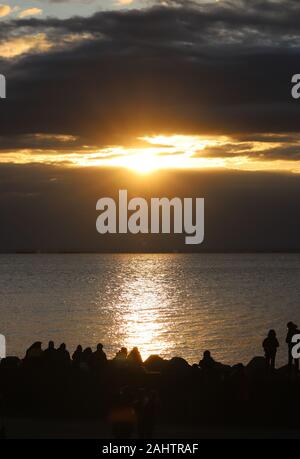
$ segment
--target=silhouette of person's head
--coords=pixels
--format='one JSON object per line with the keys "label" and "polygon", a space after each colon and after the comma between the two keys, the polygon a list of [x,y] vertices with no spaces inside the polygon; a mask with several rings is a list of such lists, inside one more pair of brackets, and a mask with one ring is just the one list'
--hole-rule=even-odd
{"label": "silhouette of person's head", "polygon": [[104,344],[100,343],[98,344],[97,345],[97,351],[102,351],[103,349],[103,345]]}
{"label": "silhouette of person's head", "polygon": [[203,353],[203,357],[202,359],[199,363],[200,368],[207,370],[210,370],[216,367],[216,363],[211,355],[211,351],[207,350]]}
{"label": "silhouette of person's head", "polygon": [[272,339],[276,338],[276,334],[275,329],[274,331],[273,329],[269,331],[268,336],[268,337]]}
{"label": "silhouette of person's head", "polygon": [[89,357],[93,355],[93,352],[91,347],[87,347],[84,351],[84,355],[85,357]]}
{"label": "silhouette of person's head", "polygon": [[42,342],[38,341],[32,344],[26,352],[26,358],[32,358],[41,357],[42,353],[43,353],[42,348]]}
{"label": "silhouette of person's head", "polygon": [[64,343],[62,343],[59,348],[59,350],[63,351],[66,350],[66,344]]}
{"label": "silhouette of person's head", "polygon": [[76,349],[72,356],[72,359],[75,364],[79,364],[82,360],[83,356],[83,350],[81,345],[78,345],[76,348]]}
{"label": "silhouette of person's head", "polygon": [[53,341],[49,341],[48,345],[48,349],[49,349],[53,350],[55,347],[55,345]]}
{"label": "silhouette of person's head", "polygon": [[299,327],[291,321],[289,322],[288,322],[287,326],[288,330],[295,330]]}
{"label": "silhouette of person's head", "polygon": [[206,350],[203,355],[203,358],[206,359],[211,359],[211,352],[208,350]]}

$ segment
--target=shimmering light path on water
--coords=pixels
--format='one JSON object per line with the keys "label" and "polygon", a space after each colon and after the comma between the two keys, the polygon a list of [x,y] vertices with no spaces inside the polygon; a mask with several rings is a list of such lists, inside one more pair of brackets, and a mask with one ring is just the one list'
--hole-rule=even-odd
{"label": "shimmering light path on water", "polygon": [[163,255],[2,255],[0,269],[0,333],[7,335],[9,354],[23,355],[25,349],[35,340],[46,342],[53,338],[57,344],[65,340],[71,352],[77,344],[94,346],[101,341],[110,357],[122,346],[131,347],[138,346],[144,358],[153,353],[158,353],[165,357],[182,356],[191,363],[198,362],[203,351],[209,348],[217,359],[226,363],[247,362],[252,356],[262,354],[261,342],[269,328],[276,328],[281,342],[279,357],[280,364],[285,362],[286,352],[284,340],[286,321],[291,320],[300,322],[299,302],[300,298],[300,255]]}

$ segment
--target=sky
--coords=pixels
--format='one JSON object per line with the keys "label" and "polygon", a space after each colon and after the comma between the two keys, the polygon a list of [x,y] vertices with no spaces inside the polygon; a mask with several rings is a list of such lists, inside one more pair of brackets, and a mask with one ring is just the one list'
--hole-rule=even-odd
{"label": "sky", "polygon": [[51,16],[63,19],[77,15],[82,16],[88,16],[93,14],[98,11],[111,10],[131,9],[136,7],[139,8],[147,6],[147,3],[142,0],[84,0],[86,1],[68,0],[64,1],[58,0],[37,0],[29,1],[17,0],[15,1],[7,1],[4,5],[10,6],[11,10],[10,13],[6,15],[6,17],[15,18],[22,17],[24,14],[28,17],[38,16],[43,17]]}
{"label": "sky", "polygon": [[[162,182],[166,185],[158,190],[168,196],[173,188],[165,184],[176,177],[183,187],[179,191],[183,196],[185,187],[193,194],[201,191],[212,204],[217,193],[224,198],[222,215],[230,215],[230,228],[237,233],[242,215],[251,215],[252,222],[234,243],[228,238],[220,238],[213,228],[209,233],[204,250],[299,250],[298,234],[300,225],[296,201],[300,180],[300,102],[291,97],[292,75],[299,73],[300,5],[298,0],[228,0],[212,1],[148,0],[24,1],[16,0],[0,4],[0,72],[7,78],[7,99],[0,99],[0,212],[7,216],[0,232],[0,250],[65,250],[103,250],[94,236],[94,217],[82,218],[82,230],[91,244],[79,234],[70,246],[70,226],[65,222],[66,233],[60,228],[56,245],[47,241],[46,216],[42,225],[40,241],[32,225],[40,219],[40,205],[50,210],[52,221],[65,221],[62,215],[69,214],[66,196],[74,192],[74,182],[83,216],[87,205],[93,209],[100,192],[114,192],[121,186],[115,175],[127,173],[133,184],[137,176],[141,194]],[[12,220],[23,218],[24,200],[31,217],[25,235],[11,230]],[[96,188],[88,181],[83,191],[81,184],[93,176]],[[166,245],[158,243],[150,245],[158,250]],[[202,189],[199,183],[203,179],[208,189]],[[278,209],[278,202],[285,202],[285,208]],[[62,194],[58,205],[57,190]],[[258,200],[263,207],[256,211]],[[14,216],[9,215],[10,208],[14,208]],[[215,226],[219,227],[216,211]]]}
{"label": "sky", "polygon": [[[177,1],[167,0],[111,0],[34,0],[33,1],[27,0],[17,0],[15,1],[8,1],[2,5],[5,6],[9,6],[10,10],[6,16],[15,17],[22,15],[26,10],[26,13],[31,12],[30,16],[39,16],[44,17],[51,16],[64,19],[74,16],[89,16],[99,11],[106,11],[138,9],[147,8],[154,5],[167,6],[171,5],[176,6]],[[213,3],[217,0],[195,0],[194,4]]]}

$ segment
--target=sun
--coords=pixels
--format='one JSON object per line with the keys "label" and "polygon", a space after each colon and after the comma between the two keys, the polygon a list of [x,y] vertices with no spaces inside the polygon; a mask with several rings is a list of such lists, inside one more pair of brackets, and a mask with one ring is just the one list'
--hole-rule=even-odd
{"label": "sun", "polygon": [[160,168],[159,159],[156,155],[149,153],[144,152],[146,153],[142,153],[135,155],[126,157],[125,163],[126,167],[140,174],[148,174]]}
{"label": "sun", "polygon": [[[108,163],[114,166],[127,168],[141,175],[145,175],[158,170],[167,169],[179,169],[192,168],[195,164],[193,156],[196,155],[196,160],[201,168],[209,166],[211,161],[204,158],[198,157],[200,151],[204,150],[208,146],[217,144],[216,139],[205,138],[194,136],[174,135],[170,136],[160,135],[149,137],[139,137],[138,140],[143,142],[143,145],[124,148],[125,147],[112,147],[106,150],[105,154],[108,159]],[[109,159],[110,154],[114,156],[110,161]]]}

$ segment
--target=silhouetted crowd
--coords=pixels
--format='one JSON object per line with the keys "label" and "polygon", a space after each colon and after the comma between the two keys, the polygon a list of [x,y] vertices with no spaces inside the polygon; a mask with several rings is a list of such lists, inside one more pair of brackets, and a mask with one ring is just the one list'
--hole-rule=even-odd
{"label": "silhouetted crowd", "polygon": [[[108,360],[106,354],[103,349],[103,344],[99,343],[94,352],[90,346],[83,350],[82,345],[78,345],[71,358],[70,352],[66,349],[66,343],[62,343],[56,350],[54,341],[49,342],[48,346],[44,351],[42,348],[42,342],[38,341],[29,346],[22,364],[33,367],[41,367],[52,369],[56,368],[61,370],[70,368],[71,367],[85,371],[102,370],[107,364]],[[121,364],[123,363],[141,366],[144,364],[140,353],[137,347],[135,347],[128,353],[127,348],[123,347],[116,353],[113,362]]]}
{"label": "silhouetted crowd", "polygon": [[[103,344],[99,343],[94,352],[90,346],[84,349],[79,344],[72,356],[72,358],[64,342],[56,349],[53,341],[49,342],[48,346],[44,351],[42,348],[42,342],[39,341],[32,344],[26,352],[24,363],[34,366],[43,365],[49,368],[54,368],[63,369],[72,366],[83,371],[96,370],[103,368],[107,363],[108,359],[103,349]],[[277,352],[280,345],[276,335],[275,330],[270,330],[262,345],[264,350],[267,369],[275,370]],[[289,369],[299,371],[299,359],[294,359],[292,352],[295,343],[293,339],[295,335],[300,335],[297,325],[290,321],[287,325],[287,334],[286,341],[288,348],[288,365]],[[122,347],[115,355],[113,362],[132,364],[142,366],[143,362],[141,355],[137,347],[134,347],[129,353],[126,347]],[[205,351],[202,359],[199,363],[200,369],[209,371],[213,369],[218,365],[211,355],[210,351]]]}
{"label": "silhouetted crowd", "polygon": [[0,398],[3,402],[0,410],[8,416],[70,418],[94,417],[105,420],[115,438],[129,438],[136,435],[142,438],[151,438],[157,425],[175,423],[185,425],[201,423],[205,425],[271,425],[299,426],[297,414],[300,410],[299,372],[299,360],[293,357],[294,337],[300,333],[296,324],[288,322],[286,341],[288,353],[288,361],[285,367],[275,369],[279,343],[275,331],[271,330],[263,341],[264,357],[255,357],[246,365],[241,363],[231,366],[220,363],[206,350],[198,364],[191,365],[180,356],[167,360],[153,354],[144,361],[137,347],[129,352],[125,347],[121,348],[112,359],[108,359],[101,342],[93,350],[90,346],[84,349],[79,344],[71,356],[64,342],[56,348],[54,341],[50,341],[47,348],[43,350],[41,341],[31,345],[22,360],[15,357],[8,357],[0,361]]}

